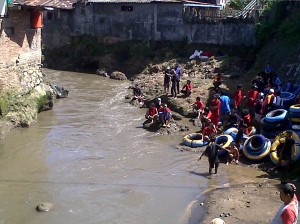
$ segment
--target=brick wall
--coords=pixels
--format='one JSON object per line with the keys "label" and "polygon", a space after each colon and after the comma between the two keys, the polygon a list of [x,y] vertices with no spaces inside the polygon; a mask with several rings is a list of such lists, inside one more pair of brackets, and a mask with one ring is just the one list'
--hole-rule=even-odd
{"label": "brick wall", "polygon": [[2,92],[13,88],[17,89],[22,90],[22,76],[24,68],[28,69],[28,66],[39,66],[41,62],[41,29],[32,29],[30,22],[30,12],[26,9],[22,9],[20,10],[10,10],[8,18],[0,19],[0,50],[1,54],[0,61],[0,92]]}

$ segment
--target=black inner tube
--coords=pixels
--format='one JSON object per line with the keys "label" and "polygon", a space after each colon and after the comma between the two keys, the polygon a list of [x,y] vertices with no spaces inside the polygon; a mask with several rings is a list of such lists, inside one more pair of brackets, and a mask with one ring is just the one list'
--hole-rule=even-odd
{"label": "black inner tube", "polygon": [[270,117],[274,117],[279,116],[284,113],[283,112],[282,110],[276,110],[272,113],[270,113]]}
{"label": "black inner tube", "polygon": [[196,134],[194,135],[193,135],[189,138],[192,140],[202,140],[202,135],[200,134]]}
{"label": "black inner tube", "polygon": [[251,141],[251,145],[255,148],[257,148],[261,146],[263,144],[264,144],[265,139],[260,136],[255,136],[253,137],[252,137]]}

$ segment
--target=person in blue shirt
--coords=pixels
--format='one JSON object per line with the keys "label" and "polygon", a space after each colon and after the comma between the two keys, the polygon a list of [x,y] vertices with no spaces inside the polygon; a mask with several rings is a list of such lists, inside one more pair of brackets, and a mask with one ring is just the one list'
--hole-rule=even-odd
{"label": "person in blue shirt", "polygon": [[177,63],[175,66],[176,78],[176,82],[177,92],[179,95],[180,91],[180,84],[179,86],[180,82],[180,79],[182,74],[182,70],[179,64]]}
{"label": "person in blue shirt", "polygon": [[228,115],[229,115],[231,110],[230,107],[230,98],[222,91],[220,95],[221,95],[219,99],[220,99],[221,104],[220,109],[220,121],[221,121],[223,125],[227,119]]}

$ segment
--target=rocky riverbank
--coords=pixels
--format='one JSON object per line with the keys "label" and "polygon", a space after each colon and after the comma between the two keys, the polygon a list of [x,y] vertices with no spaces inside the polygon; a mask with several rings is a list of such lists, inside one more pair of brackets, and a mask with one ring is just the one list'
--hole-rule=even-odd
{"label": "rocky riverbank", "polygon": [[12,72],[18,76],[18,81],[14,80],[6,83],[10,86],[7,91],[0,96],[0,137],[1,139],[11,130],[16,127],[28,127],[34,124],[37,120],[37,115],[39,112],[52,109],[55,99],[61,97],[61,90],[51,83],[51,80],[43,73],[39,64],[25,64],[16,66]]}
{"label": "rocky riverbank", "polygon": [[[228,223],[269,223],[279,207],[281,203],[278,192],[278,186],[280,185],[279,176],[270,161],[262,164],[253,164],[246,160],[241,159],[240,165],[228,165],[237,169],[241,169],[258,170],[262,174],[259,176],[254,176],[243,184],[230,183],[230,185],[223,188],[215,189],[207,192],[204,196],[204,201],[198,200],[194,205],[191,214],[191,220],[201,220],[201,223],[210,223],[213,218],[221,218]],[[133,81],[133,85],[138,84],[147,99],[147,103],[153,101],[158,97],[162,98],[162,102],[167,103],[171,109],[181,116],[191,118],[192,121],[194,116],[190,105],[194,102],[196,97],[199,95],[204,102],[209,102],[211,95],[210,90],[212,86],[213,77],[218,73],[222,73],[224,80],[221,88],[227,91],[230,96],[232,96],[236,84],[243,80],[242,74],[247,73],[242,64],[227,64],[221,59],[212,58],[207,61],[195,60],[180,64],[183,70],[181,85],[189,79],[193,82],[193,88],[192,96],[185,98],[181,96],[174,98],[164,94],[163,89],[163,71],[167,66],[174,67],[176,62],[174,60],[159,64],[150,66],[141,73],[134,77]],[[182,146],[177,146],[181,150],[188,150],[194,152],[203,152],[204,148],[193,148]],[[193,122],[190,122],[186,129],[178,129],[176,133],[183,131],[188,132],[189,128],[193,129],[197,128]],[[174,134],[174,131],[166,128],[161,128],[159,133],[164,134]],[[209,179],[217,179],[219,176],[212,175]],[[180,126],[180,122],[176,121],[175,125]],[[199,217],[199,214],[204,214],[204,217]],[[251,76],[246,78],[251,81]],[[237,179],[245,177],[237,176]],[[168,131],[161,131],[161,129],[166,130]],[[236,172],[232,168],[231,171]]]}

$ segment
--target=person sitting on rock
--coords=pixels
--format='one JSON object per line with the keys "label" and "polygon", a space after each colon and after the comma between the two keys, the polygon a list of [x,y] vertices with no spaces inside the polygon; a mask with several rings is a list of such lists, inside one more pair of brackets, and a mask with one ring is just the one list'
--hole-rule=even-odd
{"label": "person sitting on rock", "polygon": [[218,73],[214,78],[213,85],[215,89],[219,89],[219,88],[223,81],[222,82],[222,77],[221,73]]}
{"label": "person sitting on rock", "polygon": [[211,121],[212,114],[208,107],[205,107],[203,110],[203,112],[200,117],[201,125],[202,129],[203,129],[208,126]]}
{"label": "person sitting on rock", "polygon": [[198,97],[200,96],[196,97],[196,101],[191,105],[193,107],[193,111],[194,113],[196,112],[198,116],[197,115],[198,119],[200,119],[201,114],[203,111],[204,107],[204,103],[202,102],[200,97]]}
{"label": "person sitting on rock", "polygon": [[161,126],[166,127],[170,127],[170,124],[169,124],[172,117],[172,113],[170,109],[168,108],[166,103],[162,105],[164,106],[163,107],[159,109],[158,113],[161,121],[163,125]]}
{"label": "person sitting on rock", "polygon": [[239,151],[235,144],[235,142],[231,142],[230,146],[226,149],[228,151],[227,158],[227,163],[226,163],[227,165],[232,162],[235,162],[237,165],[239,162]]}
{"label": "person sitting on rock", "polygon": [[189,97],[190,96],[192,92],[192,87],[193,89],[191,82],[191,80],[187,80],[187,82],[183,87],[181,91],[181,93],[183,93],[185,97]]}
{"label": "person sitting on rock", "polygon": [[154,122],[154,120],[158,119],[158,112],[157,108],[156,108],[154,103],[151,103],[147,112],[146,113],[145,118],[152,123]]}
{"label": "person sitting on rock", "polygon": [[143,103],[145,99],[145,98],[142,93],[141,89],[140,89],[138,84],[135,84],[135,87],[131,88],[133,89],[133,98],[131,99],[131,103],[135,102],[133,101],[138,101],[138,103],[143,104]]}
{"label": "person sitting on rock", "polygon": [[202,141],[205,142],[210,142],[211,136],[216,134],[217,132],[217,130],[214,124],[212,123],[210,123],[209,126],[208,126],[203,129],[202,136]]}
{"label": "person sitting on rock", "polygon": [[159,96],[156,100],[155,105],[158,111],[163,105],[162,104],[162,102],[161,97],[160,99]]}

